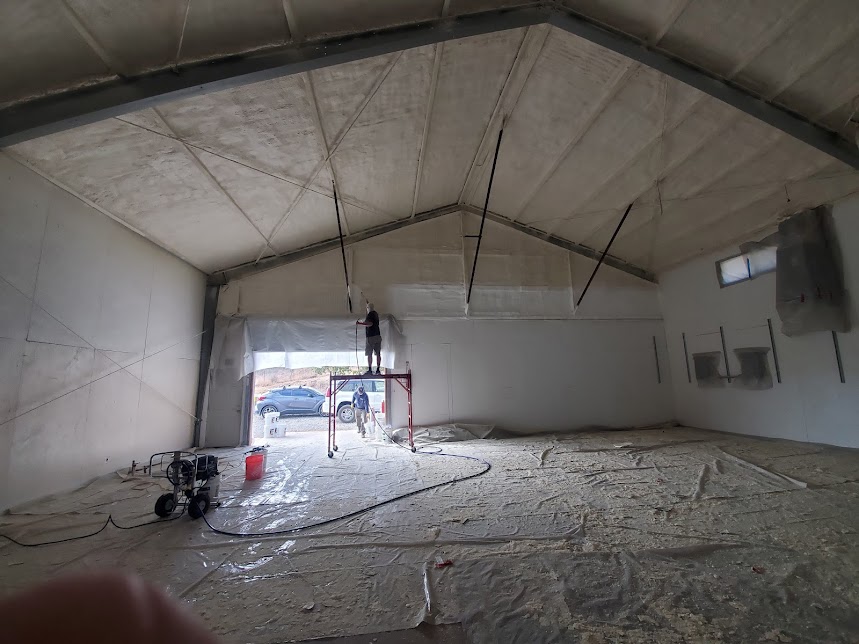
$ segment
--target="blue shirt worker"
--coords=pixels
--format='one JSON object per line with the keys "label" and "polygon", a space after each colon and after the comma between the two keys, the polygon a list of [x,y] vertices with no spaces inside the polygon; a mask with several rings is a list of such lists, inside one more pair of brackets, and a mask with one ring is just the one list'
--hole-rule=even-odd
{"label": "blue shirt worker", "polygon": [[372,357],[374,352],[376,355],[376,375],[380,375],[381,353],[382,339],[380,329],[379,316],[371,302],[366,303],[367,315],[364,320],[358,320],[356,324],[365,327],[366,335],[365,355],[368,361],[368,369],[365,375],[372,375]]}
{"label": "blue shirt worker", "polygon": [[370,403],[369,398],[362,384],[353,395],[352,403],[352,407],[354,411],[358,431],[362,437],[366,437],[365,426],[370,408]]}

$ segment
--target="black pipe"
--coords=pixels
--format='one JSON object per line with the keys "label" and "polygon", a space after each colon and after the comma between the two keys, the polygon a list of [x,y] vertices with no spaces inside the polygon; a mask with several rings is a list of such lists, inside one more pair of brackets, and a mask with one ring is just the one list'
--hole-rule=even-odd
{"label": "black pipe", "polygon": [[773,359],[778,383],[782,383],[781,377],[780,368],[774,336],[772,321],[769,317],[767,321],[769,333],[773,355]]}
{"label": "black pipe", "polygon": [[653,344],[657,376],[657,383],[660,384],[662,383],[661,374],[657,344],[657,339],[655,335],[653,337]]}
{"label": "black pipe", "polygon": [[719,326],[722,348],[723,356],[725,361],[725,365],[726,375],[728,383],[732,383],[732,378],[730,370],[730,366],[726,346],[726,344],[723,326]]}
{"label": "black pipe", "polygon": [[466,304],[469,304],[475,275],[478,256],[483,233],[493,181],[504,128],[503,123],[499,132],[492,166],[482,215],[481,222],[473,264],[466,300]]}
{"label": "black pipe", "polygon": [[347,300],[350,313],[353,312],[348,273],[345,251],[345,246],[343,238],[336,187],[335,183],[332,180],[332,184],[338,228],[338,235],[340,244],[346,284],[347,290]]}
{"label": "black pipe", "polygon": [[691,377],[691,373],[689,361],[688,351],[686,337],[685,332],[683,332],[682,337],[684,352],[685,362],[688,382],[690,383],[692,382]]}
{"label": "black pipe", "polygon": [[846,382],[840,348],[838,340],[837,334],[833,329],[832,336],[839,375],[841,384]]}
{"label": "black pipe", "polygon": [[580,305],[591,283],[604,260],[612,244],[631,210],[634,202],[630,203],[601,256],[586,285],[579,299],[576,304],[576,308]]}

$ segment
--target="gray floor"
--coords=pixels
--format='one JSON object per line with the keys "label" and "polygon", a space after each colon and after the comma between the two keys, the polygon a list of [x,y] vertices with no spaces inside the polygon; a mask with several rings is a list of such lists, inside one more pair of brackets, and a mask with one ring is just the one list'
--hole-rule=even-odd
{"label": "gray floor", "polygon": [[[110,528],[90,539],[39,549],[0,545],[3,588],[8,592],[65,571],[107,566],[136,571],[188,604],[226,641],[264,643],[362,635],[393,637],[420,624],[455,625],[453,642],[654,642],[733,641],[853,642],[859,629],[859,455],[856,451],[742,437],[682,428],[660,430],[604,432],[442,444],[447,454],[484,458],[493,468],[479,478],[435,488],[325,526],[286,535],[273,532],[347,514],[401,494],[483,470],[481,462],[434,454],[415,454],[395,446],[360,439],[355,432],[338,432],[339,452],[327,458],[325,432],[296,432],[271,442],[268,473],[262,481],[244,482],[241,451],[223,452],[223,505],[207,515],[212,525],[232,531],[266,534],[246,539],[215,534],[203,523],[186,518],[125,532]],[[47,499],[2,517],[1,531],[31,541],[92,531],[110,512],[121,526],[149,521],[160,487],[152,479],[108,477],[72,494]],[[437,569],[439,558],[453,563]]]}

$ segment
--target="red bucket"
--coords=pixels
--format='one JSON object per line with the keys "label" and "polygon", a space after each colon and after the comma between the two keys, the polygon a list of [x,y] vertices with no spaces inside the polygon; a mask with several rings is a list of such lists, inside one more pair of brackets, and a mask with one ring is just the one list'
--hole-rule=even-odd
{"label": "red bucket", "polygon": [[247,456],[245,461],[246,465],[246,480],[255,480],[260,479],[264,476],[265,470],[265,456],[261,453],[255,453]]}

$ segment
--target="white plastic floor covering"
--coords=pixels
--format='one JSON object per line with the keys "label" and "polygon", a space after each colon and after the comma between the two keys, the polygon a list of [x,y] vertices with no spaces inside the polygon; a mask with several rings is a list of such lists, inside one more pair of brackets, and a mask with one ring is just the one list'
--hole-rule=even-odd
{"label": "white plastic floor covering", "polygon": [[[111,526],[89,539],[37,549],[0,544],[0,586],[7,593],[70,570],[112,567],[135,571],[183,600],[228,642],[276,642],[404,629],[421,623],[461,623],[471,642],[630,642],[740,641],[849,642],[859,633],[859,454],[849,450],[673,428],[444,443],[445,452],[481,456],[492,463],[491,471],[477,479],[436,489],[332,525],[293,535],[243,539],[220,536],[188,518],[124,532]],[[359,438],[352,427],[339,433],[340,450],[333,459],[326,458],[324,433],[304,432],[271,441],[267,475],[262,481],[244,482],[240,450],[222,451],[222,506],[207,515],[214,525],[257,532],[283,529],[339,515],[414,489],[479,470],[480,463],[420,454]],[[0,517],[0,531],[26,542],[81,534],[101,525],[109,512],[121,526],[150,520],[160,488],[152,479],[111,476],[70,494],[49,498]],[[437,570],[435,557],[453,560],[453,565]]]}

